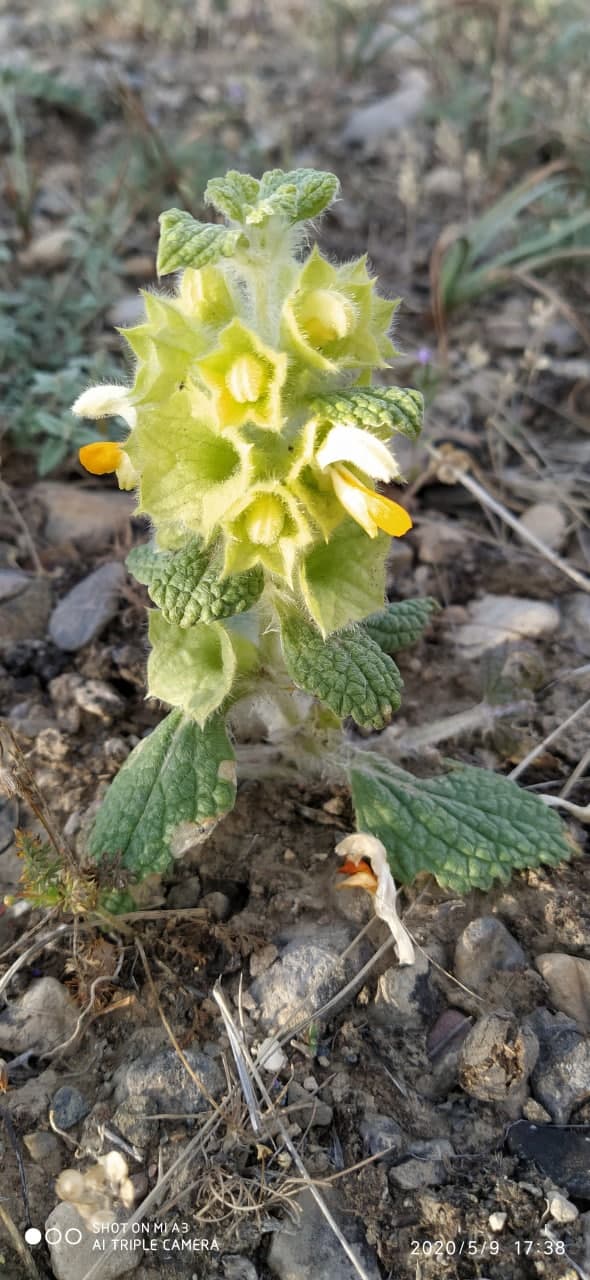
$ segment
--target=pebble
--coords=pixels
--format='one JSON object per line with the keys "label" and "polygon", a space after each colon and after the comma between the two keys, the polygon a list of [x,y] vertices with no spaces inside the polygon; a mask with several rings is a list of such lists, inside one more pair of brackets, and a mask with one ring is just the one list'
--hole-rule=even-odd
{"label": "pebble", "polygon": [[0,1015],[0,1050],[7,1050],[16,1054],[29,1050],[37,1054],[47,1053],[69,1038],[77,1023],[78,1011],[65,988],[54,977],[44,977],[32,983],[25,993],[11,1004]]}
{"label": "pebble", "polygon": [[199,876],[195,874],[186,878],[171,887],[167,895],[166,903],[167,907],[180,909],[193,908],[198,905],[201,895],[201,882]]}
{"label": "pebble", "polygon": [[[101,1264],[100,1275],[101,1280],[115,1280],[137,1269],[142,1257],[141,1250],[128,1250],[114,1249],[110,1252],[96,1252],[97,1235],[88,1230],[74,1206],[64,1201],[59,1203],[46,1220],[45,1231],[50,1233],[48,1241],[54,1280],[81,1280],[100,1259]],[[78,1240],[78,1233],[82,1233],[80,1243],[71,1243]]]}
{"label": "pebble", "polygon": [[85,646],[101,632],[117,611],[120,592],[125,579],[125,568],[118,562],[110,562],[95,570],[82,580],[61,600],[52,613],[49,625],[49,632],[52,640],[62,651],[75,652]]}
{"label": "pebble", "polygon": [[[150,1053],[123,1065],[116,1073],[116,1101],[121,1102],[129,1098],[143,1100],[145,1115],[161,1112],[173,1112],[188,1114],[205,1110],[209,1105],[206,1098],[187,1071],[174,1049],[165,1048],[154,1055]],[[223,1091],[224,1077],[220,1068],[211,1057],[197,1049],[184,1049],[185,1056],[196,1077],[202,1081],[208,1093],[216,1097]]]}
{"label": "pebble", "polygon": [[66,1085],[57,1090],[52,1100],[52,1110],[55,1123],[59,1129],[68,1130],[76,1126],[91,1111],[91,1105],[84,1097],[77,1088]]}
{"label": "pebble", "polygon": [[553,1220],[559,1223],[570,1223],[576,1220],[579,1215],[578,1208],[569,1200],[561,1194],[555,1194],[547,1198],[547,1208],[550,1215]]}
{"label": "pebble", "polygon": [[[278,1280],[350,1280],[358,1280],[358,1273],[347,1258],[336,1236],[309,1192],[305,1192],[297,1203],[301,1212],[294,1230],[291,1221],[273,1234],[267,1258],[267,1267]],[[368,1280],[380,1280],[381,1273],[374,1256],[362,1238],[361,1228],[350,1216],[339,1213],[335,1193],[322,1188],[322,1194],[329,1208],[364,1267]]]}
{"label": "pebble", "polygon": [[465,547],[465,536],[458,525],[441,519],[421,521],[416,532],[419,558],[423,564],[438,565],[443,564],[456,557],[460,547],[463,551]]}
{"label": "pebble", "polygon": [[41,481],[33,487],[32,494],[41,504],[47,514],[43,531],[46,541],[56,547],[70,542],[85,550],[98,551],[111,544],[116,536],[127,531],[134,508],[134,500],[130,494],[109,490],[98,491],[56,481]]}
{"label": "pebble", "polygon": [[564,953],[545,953],[535,957],[535,964],[548,987],[551,1001],[556,1010],[568,1015],[576,1021],[580,1030],[590,1034],[590,960],[572,956]]}
{"label": "pebble", "polygon": [[55,270],[71,260],[73,237],[72,229],[66,225],[53,228],[33,238],[26,248],[19,255],[19,263],[28,270],[41,269],[47,271]]}
{"label": "pebble", "polygon": [[252,983],[250,991],[260,1010],[263,1021],[277,1029],[304,1018],[333,996],[343,984],[344,976],[338,950],[328,943],[323,944],[319,939],[313,940],[294,940],[287,945],[279,959]]}
{"label": "pebble", "polygon": [[44,637],[51,606],[50,586],[47,579],[28,575],[14,570],[0,570],[0,651],[8,650],[20,641]]}
{"label": "pebble", "polygon": [[389,1171],[389,1180],[402,1190],[411,1191],[428,1186],[437,1186],[446,1182],[447,1178],[446,1162],[455,1156],[454,1148],[448,1139],[422,1140],[413,1142],[407,1158]]}
{"label": "pebble", "polygon": [[385,1153],[383,1162],[389,1164],[402,1155],[405,1145],[403,1131],[394,1119],[387,1115],[372,1111],[366,1111],[360,1126],[360,1133],[363,1141],[366,1154],[373,1157]]}
{"label": "pebble", "polygon": [[489,980],[495,973],[525,969],[527,965],[525,953],[501,920],[495,916],[484,916],[473,919],[466,927],[457,940],[454,959],[454,975],[462,983],[479,993]]}
{"label": "pebble", "polygon": [[77,705],[83,711],[98,718],[108,725],[125,710],[125,703],[123,699],[106,681],[94,678],[90,678],[81,682],[75,689],[74,698]]}
{"label": "pebble", "polygon": [[491,1214],[488,1219],[488,1223],[492,1231],[499,1232],[503,1229],[506,1223],[508,1215],[505,1211],[498,1211]]}
{"label": "pebble", "polygon": [[13,706],[7,718],[9,723],[16,732],[30,738],[36,738],[44,733],[56,732],[54,718],[41,703],[34,700],[26,700]]}
{"label": "pebble", "polygon": [[538,1125],[525,1120],[520,1120],[510,1126],[507,1133],[507,1141],[510,1151],[524,1160],[534,1162],[554,1184],[572,1196],[586,1200],[590,1198],[590,1127],[559,1128],[553,1125]]}
{"label": "pebble", "polygon": [[462,1046],[459,1068],[459,1082],[465,1092],[481,1101],[503,1103],[511,1099],[514,1094],[522,1091],[533,1069],[539,1053],[539,1044],[536,1036],[530,1027],[519,1028],[513,1016],[506,1011],[500,1010],[483,1016],[473,1027]]}
{"label": "pebble", "polygon": [[553,503],[540,502],[532,505],[524,512],[520,519],[520,524],[527,530],[538,538],[551,549],[558,550],[563,547],[567,534],[567,519],[562,509]]}
{"label": "pebble", "polygon": [[411,965],[392,966],[379,978],[377,992],[375,999],[375,1013],[379,1020],[390,1025],[417,1028],[422,1026],[423,1022],[434,1017],[441,999],[430,981],[430,966],[428,957],[418,951],[415,962]]}
{"label": "pebble", "polygon": [[293,1080],[289,1085],[287,1095],[287,1100],[290,1111],[290,1116],[305,1128],[309,1125],[311,1127],[324,1127],[332,1123],[333,1115],[332,1108],[316,1096],[312,1095],[302,1086]]}
{"label": "pebble", "polygon": [[53,1176],[57,1175],[62,1167],[62,1160],[60,1143],[54,1133],[44,1130],[36,1130],[23,1136],[23,1143],[31,1159],[38,1164],[42,1164],[45,1170]]}
{"label": "pebble", "polygon": [[559,610],[553,605],[544,602],[522,597],[486,594],[480,599],[472,602],[468,609],[469,621],[455,632],[456,645],[467,659],[474,659],[499,646],[525,638],[534,639],[550,635],[558,628],[560,621]]}
{"label": "pebble", "polygon": [[527,1024],[532,1028],[540,1043],[540,1053],[531,1077],[531,1085],[534,1096],[546,1109],[557,1124],[567,1124],[574,1109],[590,1098],[590,1038],[581,1034],[574,1021],[560,1013],[552,1015],[547,1009],[539,1009],[528,1017]]}
{"label": "pebble", "polygon": [[357,144],[369,151],[379,150],[383,140],[404,128],[421,112],[428,98],[430,90],[430,80],[423,70],[411,66],[401,73],[399,89],[369,104],[355,109],[348,118],[342,133],[342,141],[346,144]]}
{"label": "pebble", "polygon": [[222,1260],[223,1273],[222,1271],[223,1280],[258,1280],[258,1273],[253,1263],[248,1259],[242,1255],[232,1254],[225,1254]]}
{"label": "pebble", "polygon": [[204,895],[201,900],[201,905],[209,914],[214,920],[222,922],[228,919],[232,910],[230,897],[221,891],[213,891]]}
{"label": "pebble", "polygon": [[440,165],[434,167],[424,178],[423,188],[427,195],[448,198],[454,198],[461,195],[463,188],[463,176],[460,170],[447,165]]}

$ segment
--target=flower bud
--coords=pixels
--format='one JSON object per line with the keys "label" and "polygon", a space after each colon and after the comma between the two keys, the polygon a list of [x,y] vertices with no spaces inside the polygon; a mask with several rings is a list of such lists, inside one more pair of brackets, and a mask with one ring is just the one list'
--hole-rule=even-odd
{"label": "flower bud", "polygon": [[270,547],[277,541],[283,530],[285,522],[285,510],[280,500],[272,495],[271,494],[259,496],[251,505],[244,517],[244,526],[245,532],[250,541],[255,544]]}
{"label": "flower bud", "polygon": [[343,339],[351,332],[355,319],[353,305],[342,293],[327,289],[315,289],[305,295],[298,309],[298,317],[311,341],[320,346]]}
{"label": "flower bud", "polygon": [[264,387],[265,379],[265,370],[261,362],[249,354],[245,354],[238,357],[232,365],[226,377],[226,385],[234,400],[240,403],[254,403],[259,399]]}

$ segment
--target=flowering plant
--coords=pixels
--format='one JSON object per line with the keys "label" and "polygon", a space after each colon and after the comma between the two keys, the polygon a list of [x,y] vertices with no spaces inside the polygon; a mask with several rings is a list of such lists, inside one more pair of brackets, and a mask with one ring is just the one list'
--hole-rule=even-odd
{"label": "flowering plant", "polygon": [[[128,567],[150,595],[148,693],[173,708],[156,730],[136,747],[108,792],[90,837],[90,853],[99,861],[114,855],[135,879],[166,870],[172,859],[205,835],[234,802],[236,780],[230,729],[238,703],[251,696],[272,697],[292,723],[313,725],[317,750],[348,716],[363,729],[381,730],[400,706],[402,681],[392,654],[418,638],[436,604],[431,600],[385,604],[385,567],[391,537],[401,537],[412,527],[409,514],[376,486],[400,478],[391,439],[400,433],[415,439],[423,421],[421,393],[374,381],[395,354],[389,331],[397,304],[379,295],[365,258],[336,266],[308,244],[306,225],[335,200],[340,186],[333,174],[303,170],[266,172],[260,180],[234,171],[210,182],[205,195],[225,223],[202,223],[176,208],[162,214],[157,272],[177,277],[172,295],[145,294],[145,322],[123,333],[137,361],[133,386],[95,386],[81,395],[73,409],[84,418],[120,417],[129,429],[124,443],[100,441],[82,447],[80,461],[92,474],[115,473],[120,487],[137,491],[139,511],[150,518],[154,539],[130,552]],[[508,831],[494,832],[469,801],[458,818],[461,790],[473,785],[462,770],[443,778],[450,794],[438,801],[410,776],[351,748],[353,797],[362,827],[381,841],[395,873],[404,879],[425,868],[456,888],[485,883],[515,865],[566,856],[559,821],[535,801],[493,774],[495,786],[515,792],[526,831],[510,854],[503,857]],[[298,702],[293,687],[309,696]]]}

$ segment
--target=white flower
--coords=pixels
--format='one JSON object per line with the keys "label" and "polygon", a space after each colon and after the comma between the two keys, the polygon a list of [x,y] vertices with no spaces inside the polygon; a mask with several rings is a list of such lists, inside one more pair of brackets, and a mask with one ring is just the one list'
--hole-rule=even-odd
{"label": "white flower", "polygon": [[344,838],[336,847],[336,853],[346,860],[340,872],[348,877],[340,887],[363,887],[374,896],[375,912],[389,927],[396,945],[400,965],[409,965],[415,962],[414,946],[408,933],[398,915],[396,902],[397,890],[388,863],[385,847],[376,837],[365,833],[355,833]]}
{"label": "white flower", "polygon": [[92,386],[79,396],[72,407],[72,411],[76,416],[88,418],[93,420],[111,416],[120,416],[126,421],[130,428],[134,428],[136,421],[136,411],[130,402],[128,388],[113,384]]}
{"label": "white flower", "polygon": [[350,425],[337,425],[331,429],[315,456],[316,463],[330,475],[336,496],[343,507],[370,537],[376,537],[380,529],[392,536],[400,537],[412,527],[411,517],[401,506],[367,486],[344,464],[348,462],[375,481],[389,481],[400,475],[397,463],[385,444],[363,429]]}

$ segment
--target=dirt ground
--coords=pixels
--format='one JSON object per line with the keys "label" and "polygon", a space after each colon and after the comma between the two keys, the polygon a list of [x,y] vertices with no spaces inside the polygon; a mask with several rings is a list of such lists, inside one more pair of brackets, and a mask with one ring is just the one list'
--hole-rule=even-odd
{"label": "dirt ground", "polygon": [[[391,552],[390,598],[432,595],[442,606],[418,647],[399,656],[406,693],[388,745],[405,766],[426,774],[450,758],[507,773],[585,704],[590,686],[589,511],[590,303],[587,278],[573,255],[545,271],[526,263],[456,307],[441,310],[440,257],[458,225],[490,208],[502,194],[546,166],[587,175],[578,134],[547,123],[540,107],[519,131],[502,113],[515,88],[565,121],[572,104],[551,99],[542,67],[528,94],[517,72],[547,39],[538,6],[281,4],[173,5],[166,18],[156,0],[120,12],[108,4],[0,5],[2,331],[6,347],[0,488],[0,571],[31,574],[26,605],[13,607],[0,652],[0,705],[58,829],[75,844],[100,796],[136,742],[161,719],[162,709],[145,701],[145,597],[128,577],[117,610],[97,636],[74,651],[60,648],[47,632],[52,608],[95,568],[123,558],[147,532],[111,487],[81,473],[66,407],[94,372],[125,374],[116,327],[135,322],[137,288],[153,288],[158,211],[179,204],[201,217],[206,178],[229,167],[315,166],[339,173],[343,196],[317,229],[321,249],[342,259],[368,251],[384,293],[404,298],[396,326],[401,353],[388,380],[424,390],[428,414],[421,444],[399,446],[414,531]],[[285,1061],[267,1085],[279,1115],[290,1084],[311,1090],[331,1112],[324,1127],[285,1114],[308,1174],[332,1196],[344,1235],[360,1230],[376,1276],[386,1280],[583,1280],[590,1268],[590,1195],[569,1195],[578,1213],[565,1222],[550,1216],[547,1203],[563,1187],[509,1144],[509,1127],[523,1117],[552,1126],[527,1089],[514,1106],[472,1096],[459,1085],[456,1051],[477,1019],[500,1008],[522,1023],[540,1009],[560,1012],[534,960],[550,952],[590,960],[589,868],[583,823],[566,816],[583,852],[563,867],[519,873],[506,885],[460,899],[426,879],[402,891],[407,925],[432,962],[420,996],[385,1012],[380,992],[393,955],[386,952],[327,1016],[283,1025]],[[88,1009],[75,1057],[33,1058],[13,1075],[2,1103],[13,1122],[0,1127],[1,1198],[20,1233],[26,1224],[19,1160],[23,1162],[33,1225],[42,1225],[56,1204],[55,1174],[65,1167],[87,1168],[124,1131],[116,1118],[116,1082],[138,1056],[197,1046],[234,1073],[229,1040],[212,993],[217,978],[251,1043],[264,1039],[259,983],[289,947],[317,939],[335,959],[328,999],[366,963],[387,937],[374,922],[340,971],[336,960],[371,916],[368,897],[336,893],[335,842],[354,828],[349,795],[331,779],[288,777],[251,733],[235,811],[153,893],[133,937],[78,928],[58,937],[19,970],[9,988],[11,1002],[45,976],[65,984],[78,1010]],[[218,1252],[166,1260],[174,1275],[252,1280],[349,1280],[348,1265],[334,1240],[329,1262],[277,1261],[272,1242],[281,1223],[296,1223],[301,1182],[282,1141],[256,1137],[233,1075],[232,1106],[173,1180],[152,1214],[217,1239]],[[535,757],[518,781],[524,786],[588,806],[588,707]],[[499,972],[474,995],[455,976],[455,943],[470,921],[491,915],[502,921],[525,954],[520,969]],[[389,1118],[401,1131],[404,1149],[439,1138],[453,1147],[432,1179],[402,1187],[367,1139],[366,1115]],[[198,1131],[183,1107],[127,1140],[141,1155],[130,1163],[138,1203]],[[554,619],[539,629],[532,624],[469,653],[460,638],[483,597],[514,597],[555,607]],[[50,1099],[63,1085],[74,1085],[89,1103],[89,1115],[57,1142],[51,1172],[22,1145],[25,1135],[50,1132]],[[34,826],[32,814],[8,793],[0,810],[0,884],[10,894],[19,876],[12,828]],[[1,1270],[8,1280],[53,1275],[46,1246],[19,1256],[0,1222]],[[0,908],[0,973],[7,970],[42,913]],[[552,546],[550,559],[510,527],[497,505]],[[590,1131],[590,1103],[580,1094],[567,1124]],[[360,113],[397,92],[387,126]],[[162,1257],[144,1255],[136,1276],[163,1274]],[[528,234],[526,220],[507,229],[501,248]],[[481,488],[476,494],[442,464],[450,460]],[[67,418],[70,437],[54,448],[55,422]],[[441,1015],[456,1016],[449,1049]]]}

